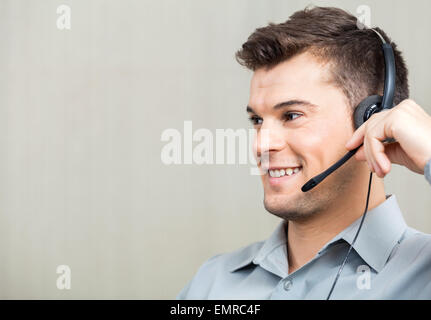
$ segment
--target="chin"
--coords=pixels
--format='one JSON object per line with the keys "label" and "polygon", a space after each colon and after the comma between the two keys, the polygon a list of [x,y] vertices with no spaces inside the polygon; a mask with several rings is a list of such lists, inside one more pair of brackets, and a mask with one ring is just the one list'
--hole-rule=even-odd
{"label": "chin", "polygon": [[265,209],[272,214],[286,220],[295,220],[302,219],[309,216],[308,211],[304,206],[304,201],[295,197],[288,196],[279,194],[280,195],[271,195],[269,196],[265,195],[264,204]]}

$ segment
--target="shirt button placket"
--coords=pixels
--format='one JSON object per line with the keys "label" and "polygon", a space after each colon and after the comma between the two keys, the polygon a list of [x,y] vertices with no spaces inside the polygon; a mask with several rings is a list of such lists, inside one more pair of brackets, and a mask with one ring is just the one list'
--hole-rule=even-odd
{"label": "shirt button placket", "polygon": [[285,291],[289,291],[292,288],[293,284],[292,280],[288,279],[287,278],[284,282],[283,286]]}

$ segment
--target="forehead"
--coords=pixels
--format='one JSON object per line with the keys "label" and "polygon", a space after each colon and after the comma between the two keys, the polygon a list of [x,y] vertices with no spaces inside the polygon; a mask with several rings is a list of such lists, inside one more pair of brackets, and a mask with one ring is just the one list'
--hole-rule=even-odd
{"label": "forehead", "polygon": [[257,105],[276,102],[279,98],[306,98],[310,99],[314,96],[318,96],[324,91],[333,86],[330,82],[330,73],[329,64],[320,61],[309,53],[305,52],[283,62],[268,70],[262,68],[255,71],[251,80],[250,95],[250,104]]}

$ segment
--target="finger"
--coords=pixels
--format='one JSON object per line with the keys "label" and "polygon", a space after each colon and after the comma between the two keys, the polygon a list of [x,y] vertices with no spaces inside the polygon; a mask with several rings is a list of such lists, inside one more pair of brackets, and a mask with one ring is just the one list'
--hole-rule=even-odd
{"label": "finger", "polygon": [[398,142],[385,145],[385,153],[390,161],[390,162],[394,164],[403,165],[403,160],[404,162],[406,158],[408,158],[407,154],[403,151],[399,143]]}
{"label": "finger", "polygon": [[371,172],[375,172],[375,168],[372,163],[372,158],[370,152],[369,142],[367,138],[365,136],[364,143],[364,149],[365,159],[367,162],[369,168]]}
{"label": "finger", "polygon": [[372,136],[369,140],[369,153],[368,153],[372,163],[376,170],[376,174],[382,178],[390,171],[391,165],[389,160],[385,153],[385,147],[382,142]]}
{"label": "finger", "polygon": [[372,127],[375,123],[384,122],[384,119],[388,116],[389,112],[389,110],[383,110],[383,111],[373,114],[370,119],[363,123],[354,133],[350,139],[346,144],[345,147],[349,150],[351,150],[357,147],[364,141],[364,137],[371,126]]}
{"label": "finger", "polygon": [[[399,164],[403,163],[401,159],[399,154],[400,150],[399,143],[390,144],[384,145],[384,154],[386,157],[386,159],[379,159],[379,156],[377,156],[377,160],[378,164],[383,163],[379,166],[381,166],[385,175],[389,173],[391,169],[391,163]],[[376,169],[372,167],[371,161],[368,161],[367,157],[370,159],[373,157],[370,155],[367,156],[364,149],[366,143],[368,149],[368,142],[364,142],[364,146],[359,149],[355,155],[355,159],[358,161],[366,161],[371,172]]]}
{"label": "finger", "polygon": [[376,159],[377,157],[377,162],[379,165],[383,173],[383,177],[387,175],[390,172],[391,168],[391,162],[385,152],[377,154]]}
{"label": "finger", "polygon": [[391,163],[405,166],[414,172],[421,174],[423,174],[412,162],[410,157],[401,147],[399,143],[395,143],[391,144],[385,145],[385,153],[390,161]]}
{"label": "finger", "polygon": [[364,146],[361,146],[361,147],[357,152],[355,155],[355,159],[358,161],[366,161],[370,171],[372,172],[376,172],[376,170],[374,166],[372,165],[371,161],[368,161],[365,151]]}
{"label": "finger", "polygon": [[364,134],[366,130],[366,123],[364,123],[355,131],[353,135],[350,139],[346,144],[345,147],[349,150],[355,149],[357,147],[362,143],[364,138]]}
{"label": "finger", "polygon": [[355,155],[355,159],[358,161],[366,161],[366,158],[364,150],[364,146],[361,146],[358,150]]}
{"label": "finger", "polygon": [[367,128],[364,139],[364,145],[365,155],[369,163],[374,169],[377,175],[382,178],[390,171],[391,167],[390,161],[385,152],[385,147],[382,141],[389,136],[387,134],[389,123],[386,116],[389,113],[379,113],[371,117],[368,123]]}

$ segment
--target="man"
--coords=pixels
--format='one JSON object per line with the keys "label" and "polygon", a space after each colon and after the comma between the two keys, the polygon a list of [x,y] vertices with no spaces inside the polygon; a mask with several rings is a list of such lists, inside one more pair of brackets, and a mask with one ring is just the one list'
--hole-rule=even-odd
{"label": "man", "polygon": [[[384,61],[381,49],[381,41],[373,30],[358,28],[356,18],[340,9],[316,7],[297,12],[286,22],[257,29],[237,53],[237,61],[254,72],[251,82],[249,103],[246,109],[257,132],[257,142],[264,128],[269,132],[269,143],[265,148],[256,142],[256,155],[261,162],[265,209],[284,220],[268,240],[252,244],[231,253],[218,255],[205,262],[194,277],[177,297],[181,299],[322,299],[326,298],[358,228],[366,201],[370,170],[375,173],[372,183],[367,216],[352,251],[333,291],[331,299],[431,299],[431,237],[406,226],[394,195],[386,196],[382,178],[391,170],[391,163],[403,165],[416,173],[425,174],[430,184],[431,142],[431,117],[412,100],[407,100],[409,94],[406,65],[400,53],[393,42],[397,73],[394,108],[374,115],[355,132],[352,118],[354,108],[369,95],[382,94],[384,81]],[[359,146],[363,141],[364,145],[355,156],[313,190],[303,194],[301,187],[311,178],[327,169],[347,152]],[[381,142],[387,138],[393,138],[397,142],[386,145]],[[388,40],[384,32],[376,29]]]}

